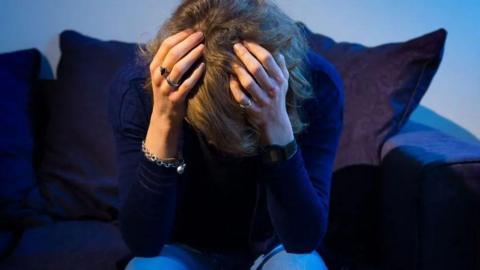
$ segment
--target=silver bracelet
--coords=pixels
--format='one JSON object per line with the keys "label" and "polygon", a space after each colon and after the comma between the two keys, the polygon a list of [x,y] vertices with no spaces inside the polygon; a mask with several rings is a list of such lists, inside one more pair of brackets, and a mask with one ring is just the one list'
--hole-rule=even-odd
{"label": "silver bracelet", "polygon": [[147,159],[152,162],[153,162],[159,166],[170,167],[176,167],[177,169],[177,173],[181,174],[185,171],[186,164],[184,160],[180,154],[180,158],[173,158],[161,159],[156,156],[150,152],[148,150],[145,146],[145,140],[142,140],[142,151]]}

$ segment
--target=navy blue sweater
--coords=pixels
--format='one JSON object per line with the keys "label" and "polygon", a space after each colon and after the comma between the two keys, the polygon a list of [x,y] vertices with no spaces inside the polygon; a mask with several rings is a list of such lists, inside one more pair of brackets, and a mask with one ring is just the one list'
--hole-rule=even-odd
{"label": "navy blue sweater", "polygon": [[302,133],[295,136],[299,147],[293,158],[274,166],[262,164],[258,156],[238,159],[224,155],[212,146],[184,120],[183,125],[183,152],[187,166],[184,174],[179,175],[174,168],[160,167],[146,159],[141,151],[141,142],[146,136],[152,109],[152,96],[141,87],[148,68],[136,67],[125,70],[113,84],[110,94],[110,116],[115,135],[119,170],[120,208],[119,219],[121,232],[125,242],[134,256],[149,257],[158,255],[165,243],[182,242],[201,249],[219,251],[224,250],[245,249],[256,255],[265,252],[280,242],[288,252],[303,253],[311,252],[318,247],[326,232],[332,171],[343,123],[343,112],[344,96],[342,84],[337,71],[322,57],[309,50],[308,58],[315,98],[307,100],[303,107],[310,126]]}

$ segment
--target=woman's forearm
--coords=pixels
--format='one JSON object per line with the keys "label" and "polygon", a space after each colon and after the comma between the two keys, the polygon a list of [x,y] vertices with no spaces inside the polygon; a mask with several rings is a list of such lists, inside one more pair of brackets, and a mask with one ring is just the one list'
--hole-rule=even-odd
{"label": "woman's forearm", "polygon": [[[170,236],[174,220],[176,193],[178,175],[175,168],[168,168],[159,166],[147,159],[142,153],[137,169],[134,175],[135,178],[120,211],[120,228],[126,243],[136,256],[147,257],[159,255],[158,254]],[[148,151],[161,158],[166,158],[177,157],[177,153],[178,139],[180,130],[164,122],[152,115],[148,131],[146,136],[145,145]]]}
{"label": "woman's forearm", "polygon": [[148,160],[142,159],[137,176],[121,209],[119,217],[121,233],[126,243],[135,256],[146,257],[152,257],[158,255],[170,237],[175,215],[176,205],[177,173],[170,168],[170,172],[158,173],[146,167]]}
{"label": "woman's forearm", "polygon": [[274,166],[265,165],[263,169],[263,176],[262,183],[265,185],[267,193],[267,202],[273,226],[286,250],[289,252],[304,253],[310,252],[318,247],[325,233],[327,225],[328,205],[327,179],[319,178],[319,175],[313,174],[309,176],[309,174],[305,167],[300,148],[292,158]]}
{"label": "woman's forearm", "polygon": [[178,144],[181,131],[182,133],[181,126],[177,124],[162,118],[156,114],[152,113],[150,122],[145,141],[145,145],[149,152],[162,159],[171,158],[178,158]]}

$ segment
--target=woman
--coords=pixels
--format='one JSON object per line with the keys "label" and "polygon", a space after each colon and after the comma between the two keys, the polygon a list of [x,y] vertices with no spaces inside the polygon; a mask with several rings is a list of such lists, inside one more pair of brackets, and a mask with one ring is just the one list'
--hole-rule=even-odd
{"label": "woman", "polygon": [[327,269],[317,250],[326,232],[332,169],[342,125],[343,91],[338,75],[324,59],[310,51],[303,35],[297,25],[268,0],[184,0],[164,25],[157,36],[143,51],[145,61],[122,76],[130,78],[126,87],[114,86],[111,113],[117,143],[121,205],[119,218],[121,233],[134,258],[126,265],[128,270],[153,269]]}

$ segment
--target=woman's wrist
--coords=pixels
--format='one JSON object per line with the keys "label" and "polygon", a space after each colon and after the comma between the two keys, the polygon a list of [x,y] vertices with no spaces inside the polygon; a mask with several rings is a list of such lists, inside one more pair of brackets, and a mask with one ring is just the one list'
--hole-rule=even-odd
{"label": "woman's wrist", "polygon": [[165,121],[161,121],[157,118],[152,115],[150,123],[145,140],[145,147],[153,154],[159,158],[165,159],[172,158],[178,158],[178,143],[180,135],[181,128],[175,126]]}
{"label": "woman's wrist", "polygon": [[261,142],[262,145],[270,145],[274,144],[279,145],[286,145],[294,139],[294,135],[292,127],[289,121],[284,121],[278,124],[269,126],[268,125],[264,127]]}

